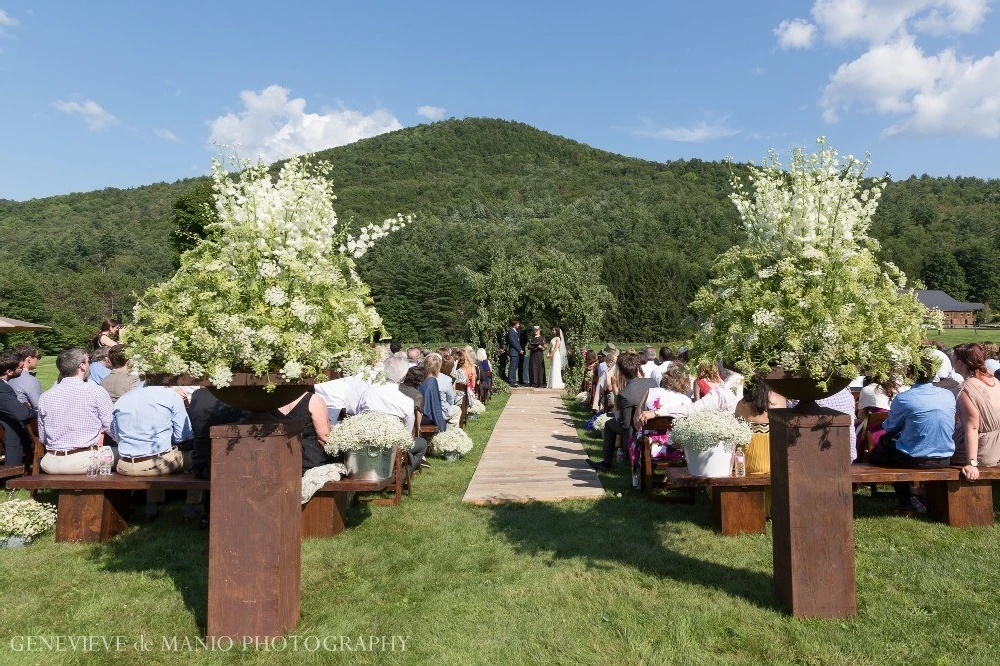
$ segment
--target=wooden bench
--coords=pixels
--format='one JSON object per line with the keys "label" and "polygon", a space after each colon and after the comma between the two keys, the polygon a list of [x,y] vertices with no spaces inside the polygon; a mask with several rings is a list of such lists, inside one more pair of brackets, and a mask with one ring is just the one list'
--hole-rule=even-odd
{"label": "wooden bench", "polygon": [[17,466],[8,466],[0,467],[0,480],[5,479],[22,476],[25,472],[25,468],[22,464]]}
{"label": "wooden bench", "polygon": [[[651,454],[652,443],[647,435],[641,435],[640,440],[642,455],[641,465],[642,469],[640,476],[640,489],[645,499],[654,499],[654,491],[656,487],[664,488],[663,482],[666,474],[671,465],[667,460],[653,458]],[[656,417],[645,423],[644,430],[660,432],[672,430],[674,418],[670,417]],[[695,500],[692,492],[689,496],[678,498],[668,498],[656,497],[656,499],[681,500],[691,503]],[[659,480],[660,485],[656,486]]]}
{"label": "wooden bench", "polygon": [[[887,468],[864,464],[854,464],[852,468],[852,484],[922,482],[926,488],[925,499],[930,517],[954,527],[987,527],[994,524],[992,482],[1000,479],[1000,468],[985,468],[980,471],[980,479],[974,482],[964,479],[959,468],[921,469]],[[689,475],[686,467],[669,467],[666,471],[664,488],[711,488],[715,523],[722,534],[764,533],[766,529],[765,491],[770,485],[770,475],[765,474],[742,477],[707,478]]]}
{"label": "wooden bench", "polygon": [[353,499],[362,493],[374,493],[389,490],[393,491],[393,497],[368,500],[377,505],[399,505],[403,494],[410,495],[412,482],[406,451],[399,450],[393,462],[392,472],[387,479],[375,481],[356,480],[346,477],[339,480],[328,482],[314,494],[310,500],[302,506],[302,538],[325,538],[342,533],[346,528],[346,513]]}
{"label": "wooden bench", "polygon": [[135,477],[116,474],[95,477],[42,473],[8,480],[6,486],[8,490],[55,490],[58,494],[55,542],[102,542],[124,531],[128,526],[131,490],[209,490],[210,480],[196,478],[190,474],[178,474],[162,476]]}

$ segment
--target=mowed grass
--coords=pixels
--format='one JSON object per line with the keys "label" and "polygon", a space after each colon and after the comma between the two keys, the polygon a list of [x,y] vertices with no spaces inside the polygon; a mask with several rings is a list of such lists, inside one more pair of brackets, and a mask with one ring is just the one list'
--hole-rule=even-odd
{"label": "mowed grass", "polygon": [[929,333],[928,337],[933,340],[940,341],[947,346],[951,347],[958,344],[976,342],[982,343],[987,341],[1000,342],[1000,329],[944,329],[940,332],[934,331]]}
{"label": "mowed grass", "polygon": [[[607,492],[602,500],[480,507],[460,502],[506,397],[500,397],[468,428],[476,443],[474,452],[455,464],[439,461],[416,477],[414,492],[400,507],[353,506],[344,535],[303,543],[302,618],[294,633],[301,637],[407,636],[406,652],[161,651],[163,636],[194,639],[204,631],[207,587],[207,535],[181,523],[176,503],[154,525],[137,527],[103,545],[54,544],[50,534],[26,549],[0,553],[0,664],[73,664],[77,663],[482,664],[995,664],[1000,643],[997,626],[1000,615],[1000,529],[955,529],[922,520],[890,517],[893,500],[856,495],[857,619],[796,621],[778,607],[772,593],[771,535],[721,537],[713,530],[710,505],[703,495],[695,506],[649,503],[637,496],[622,466],[601,477]],[[135,641],[140,635],[155,642],[150,653],[17,653],[11,649],[10,638],[26,634],[120,635]],[[581,433],[588,454],[598,456],[599,439]],[[570,410],[579,427],[589,414],[573,405]]]}

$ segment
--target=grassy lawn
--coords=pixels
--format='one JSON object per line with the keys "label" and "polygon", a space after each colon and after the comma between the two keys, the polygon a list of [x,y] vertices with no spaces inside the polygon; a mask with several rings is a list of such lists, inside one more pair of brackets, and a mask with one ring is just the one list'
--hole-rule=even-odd
{"label": "grassy lawn", "polygon": [[1000,329],[945,329],[939,333],[935,331],[931,333],[928,337],[933,340],[939,340],[947,346],[951,347],[962,343],[994,341],[995,342],[1000,342]]}
{"label": "grassy lawn", "polygon": [[[414,494],[399,507],[353,507],[346,534],[303,544],[302,617],[295,633],[302,637],[408,635],[405,653],[165,652],[107,654],[15,653],[9,638],[25,634],[122,635],[134,641],[141,635],[160,644],[164,636],[194,639],[205,629],[207,535],[181,523],[176,503],[153,525],[136,527],[102,546],[55,544],[49,534],[25,550],[0,552],[0,660],[4,664],[144,663],[557,664],[994,664],[1000,643],[997,627],[1000,616],[1000,529],[955,529],[921,520],[889,517],[894,500],[856,497],[856,539],[859,617],[834,621],[789,619],[777,606],[772,592],[770,535],[725,538],[714,533],[707,497],[692,506],[648,503],[637,496],[622,468],[601,477],[608,492],[602,500],[489,507],[466,506],[460,501],[506,398],[499,396],[469,428],[477,448],[457,464],[437,461],[416,478]],[[600,442],[590,435],[582,436],[589,455],[597,456]],[[578,426],[587,413],[571,407]]]}

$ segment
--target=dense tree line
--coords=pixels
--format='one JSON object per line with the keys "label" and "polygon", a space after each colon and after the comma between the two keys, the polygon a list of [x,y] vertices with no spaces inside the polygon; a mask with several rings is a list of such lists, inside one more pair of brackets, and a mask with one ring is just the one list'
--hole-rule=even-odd
{"label": "dense tree line", "polygon": [[[616,303],[604,317],[602,335],[613,340],[671,339],[683,334],[682,321],[694,292],[710,275],[714,257],[742,239],[736,211],[728,200],[728,165],[691,159],[660,163],[614,155],[516,122],[469,118],[413,127],[318,154],[333,163],[340,219],[355,226],[399,213],[415,213],[417,222],[377,246],[358,265],[391,332],[407,340],[468,339],[475,312],[470,273],[487,273],[494,256],[553,250],[588,263],[591,278],[604,284]],[[51,350],[86,339],[103,316],[127,318],[137,294],[175,269],[178,251],[187,248],[210,218],[204,211],[211,194],[205,178],[124,190],[114,189],[21,202],[0,201],[0,314],[52,324],[56,331],[38,339]],[[943,288],[957,298],[1000,306],[1000,180],[920,177],[889,183],[872,232],[882,242],[881,256],[933,288]]]}

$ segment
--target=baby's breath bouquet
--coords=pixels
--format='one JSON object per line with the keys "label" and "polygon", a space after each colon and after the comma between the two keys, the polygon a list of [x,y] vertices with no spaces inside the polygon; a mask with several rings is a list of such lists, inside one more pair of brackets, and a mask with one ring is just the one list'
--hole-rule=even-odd
{"label": "baby's breath bouquet", "polygon": [[693,411],[675,421],[671,433],[671,440],[674,445],[683,447],[696,451],[706,451],[721,443],[726,451],[730,453],[734,452],[737,446],[746,446],[750,441],[752,433],[748,425],[727,412],[711,410]]}
{"label": "baby's breath bouquet", "polygon": [[728,366],[747,376],[763,374],[776,367],[824,385],[833,377],[852,378],[864,372],[881,380],[917,359],[924,310],[906,283],[906,277],[894,266],[876,260],[877,242],[867,234],[885,183],[884,179],[864,180],[866,164],[850,156],[842,157],[821,138],[819,152],[807,156],[801,148],[794,151],[788,171],[783,170],[774,151],[761,167],[749,166],[749,179],[733,175],[733,200],[747,233],[747,242],[724,253],[713,268],[714,277],[699,291],[691,307],[697,327],[693,346],[701,362],[726,361]]}
{"label": "baby's breath bouquet", "polygon": [[53,505],[39,502],[29,499],[12,499],[0,504],[0,539],[5,539],[13,537],[27,542],[50,529],[54,526],[56,519],[56,509]]}
{"label": "baby's breath bouquet", "polygon": [[468,409],[469,416],[477,416],[483,414],[486,410],[485,404],[473,396],[471,399]]}
{"label": "baby's breath bouquet", "polygon": [[273,182],[264,163],[235,162],[240,174],[232,176],[218,159],[213,164],[213,187],[217,221],[207,226],[207,237],[181,257],[181,267],[171,279],[149,289],[135,306],[133,323],[125,329],[123,341],[129,344],[134,368],[140,373],[186,374],[207,379],[217,388],[230,385],[233,372],[249,372],[259,377],[275,371],[288,380],[313,377],[333,367],[351,375],[375,357],[367,343],[382,329],[382,320],[371,304],[368,288],[356,273],[353,260],[363,255],[375,241],[407,224],[402,216],[362,228],[358,236],[349,235],[340,223],[333,208],[334,193],[327,177],[329,163],[308,164],[298,157],[286,162]]}
{"label": "baby's breath bouquet", "polygon": [[612,417],[608,414],[602,413],[594,419],[592,426],[593,432],[600,436],[603,432],[605,425],[610,421]]}
{"label": "baby's breath bouquet", "polygon": [[330,456],[339,452],[362,451],[372,448],[389,449],[396,447],[406,449],[413,448],[412,436],[398,418],[382,412],[368,411],[348,418],[334,426],[324,448]]}
{"label": "baby's breath bouquet", "polygon": [[446,456],[450,454],[460,456],[467,454],[473,449],[473,442],[467,433],[459,427],[451,427],[445,431],[435,435],[432,442],[434,450],[438,453]]}
{"label": "baby's breath bouquet", "polygon": [[575,402],[578,404],[588,404],[590,396],[587,392],[581,392],[575,395]]}

